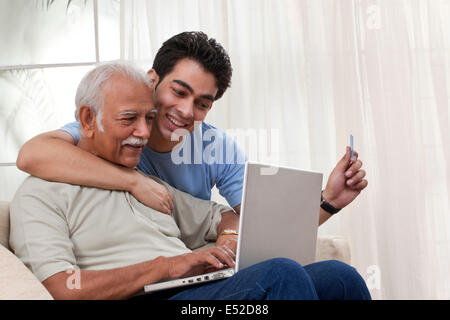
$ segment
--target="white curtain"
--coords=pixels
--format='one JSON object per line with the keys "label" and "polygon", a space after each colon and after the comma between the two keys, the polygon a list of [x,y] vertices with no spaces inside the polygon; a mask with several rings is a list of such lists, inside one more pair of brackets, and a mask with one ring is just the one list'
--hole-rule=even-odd
{"label": "white curtain", "polygon": [[279,165],[311,169],[325,173],[324,184],[331,170],[345,151],[350,132],[355,138],[355,146],[367,172],[369,186],[353,203],[319,229],[319,234],[339,234],[349,238],[352,254],[352,262],[369,285],[373,299],[450,299],[450,293],[450,66],[450,1],[446,0],[276,0],[137,0],[121,2],[122,56],[149,68],[156,51],[166,39],[182,31],[200,30],[217,39],[229,52],[234,69],[231,89],[215,104],[206,121],[224,129],[279,130]]}

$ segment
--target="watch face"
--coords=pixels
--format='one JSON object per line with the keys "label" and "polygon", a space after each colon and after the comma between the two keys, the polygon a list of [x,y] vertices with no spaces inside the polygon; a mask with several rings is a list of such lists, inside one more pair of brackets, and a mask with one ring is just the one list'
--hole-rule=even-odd
{"label": "watch face", "polygon": [[221,235],[238,235],[238,234],[237,230],[227,229],[223,231],[222,230]]}

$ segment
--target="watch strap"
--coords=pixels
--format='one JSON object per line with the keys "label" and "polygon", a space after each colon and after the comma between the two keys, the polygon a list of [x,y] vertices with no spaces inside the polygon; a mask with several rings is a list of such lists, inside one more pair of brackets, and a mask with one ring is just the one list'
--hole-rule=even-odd
{"label": "watch strap", "polygon": [[323,190],[321,194],[321,199],[320,206],[323,210],[331,214],[335,214],[339,212],[342,209],[336,208],[333,206],[323,198]]}

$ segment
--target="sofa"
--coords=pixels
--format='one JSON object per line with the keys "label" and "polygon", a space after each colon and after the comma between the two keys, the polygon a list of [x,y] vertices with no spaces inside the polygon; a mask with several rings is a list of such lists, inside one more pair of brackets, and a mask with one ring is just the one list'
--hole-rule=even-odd
{"label": "sofa", "polygon": [[[37,299],[41,300],[53,300],[52,296],[26,266],[10,251],[9,244],[9,202],[5,201],[0,201],[0,300],[23,300],[33,300]],[[316,261],[320,261],[332,259],[341,261],[350,264],[350,248],[347,240],[343,237],[331,236],[319,236],[317,240],[316,255]]]}

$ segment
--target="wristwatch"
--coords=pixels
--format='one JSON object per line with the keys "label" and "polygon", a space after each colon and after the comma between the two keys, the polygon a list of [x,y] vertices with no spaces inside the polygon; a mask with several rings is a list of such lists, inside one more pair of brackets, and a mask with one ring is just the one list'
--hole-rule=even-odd
{"label": "wristwatch", "polygon": [[238,235],[238,234],[237,230],[231,229],[226,229],[222,231],[219,236],[226,235]]}
{"label": "wristwatch", "polygon": [[320,207],[327,212],[331,214],[335,214],[339,212],[341,209],[336,208],[326,201],[323,197],[323,190],[321,193],[321,198]]}

